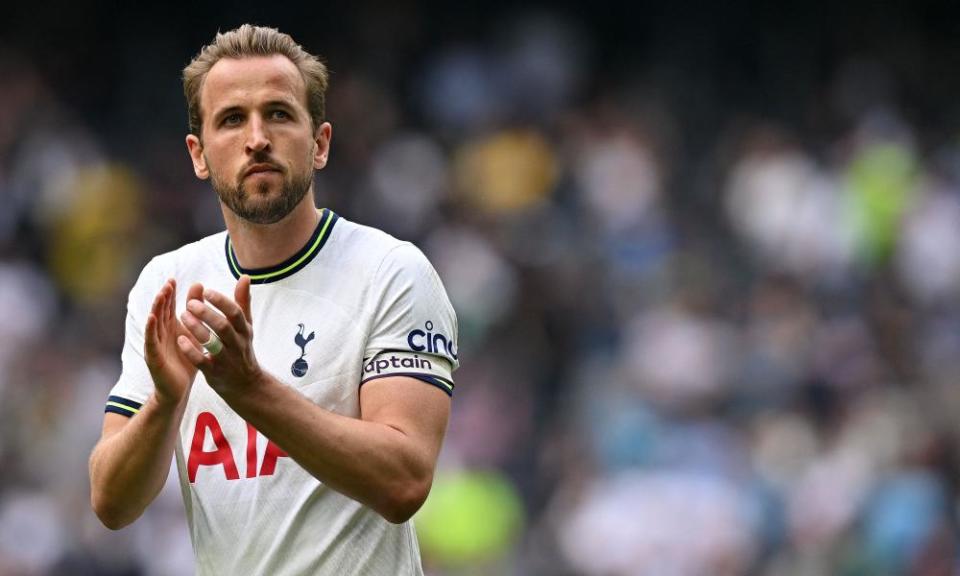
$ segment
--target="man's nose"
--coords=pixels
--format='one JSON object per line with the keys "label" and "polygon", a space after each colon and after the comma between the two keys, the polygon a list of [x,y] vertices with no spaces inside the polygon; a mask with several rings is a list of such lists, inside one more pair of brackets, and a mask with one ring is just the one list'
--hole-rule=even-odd
{"label": "man's nose", "polygon": [[246,144],[247,152],[249,153],[265,151],[269,150],[270,144],[270,140],[268,131],[263,119],[255,114],[248,123],[248,130]]}

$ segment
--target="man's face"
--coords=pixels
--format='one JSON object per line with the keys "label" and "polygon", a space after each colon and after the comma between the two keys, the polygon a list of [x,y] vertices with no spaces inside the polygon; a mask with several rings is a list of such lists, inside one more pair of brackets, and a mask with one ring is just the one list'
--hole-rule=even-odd
{"label": "man's face", "polygon": [[305,84],[295,65],[284,56],[276,56],[220,60],[209,71],[202,86],[200,100],[203,119],[201,140],[192,134],[186,138],[197,176],[210,179],[223,204],[243,220],[258,224],[270,224],[283,219],[302,201],[312,185],[313,171],[325,165],[330,140],[330,126],[326,123],[314,131],[306,103]]}

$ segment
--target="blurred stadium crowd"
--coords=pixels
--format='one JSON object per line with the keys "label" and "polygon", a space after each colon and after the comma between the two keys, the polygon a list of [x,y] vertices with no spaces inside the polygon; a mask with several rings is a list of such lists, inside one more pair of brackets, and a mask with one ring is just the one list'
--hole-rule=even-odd
{"label": "blurred stadium crowd", "polygon": [[[433,492],[416,519],[427,572],[434,575],[959,575],[958,538],[960,404],[960,165],[955,82],[932,40],[957,31],[895,12],[876,18],[853,12],[842,25],[818,29],[815,6],[786,19],[737,20],[712,32],[710,12],[692,23],[661,8],[662,34],[641,25],[635,52],[616,50],[630,24],[582,22],[565,11],[509,10],[480,34],[428,36],[428,13],[371,5],[360,15],[369,57],[339,52],[323,35],[287,28],[306,48],[326,53],[334,73],[328,107],[335,134],[331,163],[315,180],[321,205],[419,244],[438,269],[459,315],[461,360],[450,428]],[[192,555],[175,480],[137,524],[116,534],[102,528],[89,510],[85,459],[99,434],[103,402],[118,373],[126,293],[150,256],[222,228],[214,193],[193,177],[182,142],[187,120],[177,93],[179,68],[216,29],[211,24],[171,51],[163,38],[131,32],[116,42],[141,55],[146,71],[113,89],[126,108],[96,113],[23,49],[0,52],[0,552],[0,574],[170,575],[192,573]],[[896,42],[839,42],[857,23]]]}

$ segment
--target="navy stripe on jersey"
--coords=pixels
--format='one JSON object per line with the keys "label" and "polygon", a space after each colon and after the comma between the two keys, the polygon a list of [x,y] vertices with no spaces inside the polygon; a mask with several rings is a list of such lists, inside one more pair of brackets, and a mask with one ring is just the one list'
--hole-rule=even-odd
{"label": "navy stripe on jersey", "polygon": [[436,376],[419,373],[389,373],[376,375],[361,381],[360,386],[372,380],[386,377],[399,376],[403,376],[413,378],[425,382],[443,390],[447,395],[452,397],[453,390],[455,386],[453,382],[443,378]]}
{"label": "navy stripe on jersey", "polygon": [[140,411],[142,404],[138,402],[118,396],[111,395],[108,398],[105,408],[105,412],[110,412],[119,414],[130,417],[134,416]]}

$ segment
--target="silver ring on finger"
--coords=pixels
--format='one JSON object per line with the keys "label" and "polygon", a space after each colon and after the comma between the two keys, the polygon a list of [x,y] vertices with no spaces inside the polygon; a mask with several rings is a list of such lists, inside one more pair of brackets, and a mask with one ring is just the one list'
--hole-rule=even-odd
{"label": "silver ring on finger", "polygon": [[208,339],[200,345],[206,350],[208,355],[215,356],[221,352],[223,348],[223,343],[213,330],[210,330]]}

